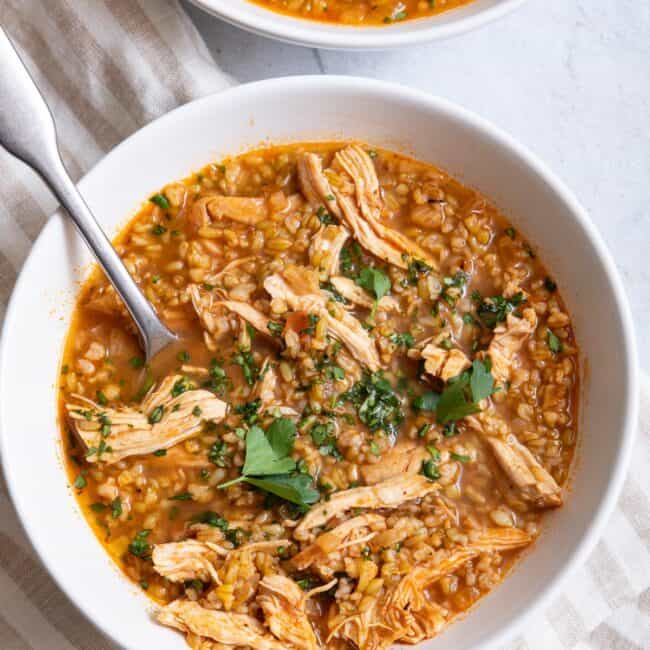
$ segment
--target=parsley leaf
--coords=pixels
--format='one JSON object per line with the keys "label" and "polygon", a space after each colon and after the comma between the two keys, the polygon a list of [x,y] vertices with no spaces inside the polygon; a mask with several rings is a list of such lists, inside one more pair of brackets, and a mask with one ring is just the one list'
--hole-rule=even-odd
{"label": "parsley leaf", "polygon": [[274,420],[267,430],[266,435],[270,444],[274,451],[279,456],[288,456],[293,449],[294,441],[296,434],[296,425],[291,419],[284,417],[279,417]]}
{"label": "parsley leaf", "polygon": [[371,318],[373,318],[379,302],[391,289],[391,282],[387,275],[379,269],[371,267],[364,267],[356,280],[356,284],[364,289],[374,297],[374,303],[371,312]]}
{"label": "parsley leaf", "polygon": [[248,432],[246,438],[246,458],[242,473],[247,476],[261,476],[287,473],[295,470],[295,461],[286,455],[286,451],[293,448],[293,437],[290,443],[281,435],[275,435],[273,443],[259,426],[253,426]]}
{"label": "parsley leaf", "polygon": [[320,497],[319,492],[312,487],[312,480],[311,476],[304,474],[289,475],[285,474],[281,475],[272,475],[261,478],[253,478],[249,477],[245,480],[250,484],[258,488],[275,495],[292,503],[303,506],[312,504],[318,501]]}
{"label": "parsley leaf", "polygon": [[266,433],[257,425],[251,427],[246,436],[246,454],[241,476],[218,486],[223,488],[240,482],[244,482],[303,507],[315,502],[319,499],[319,493],[312,488],[312,478],[307,474],[294,474],[297,468],[296,462],[289,455],[293,449],[296,430],[295,424],[287,418],[280,417],[275,419],[268,429]]}
{"label": "parsley leaf", "polygon": [[481,410],[476,403],[468,399],[466,390],[470,381],[469,373],[463,373],[457,380],[447,386],[441,395],[436,410],[438,423],[443,424],[460,419],[466,416],[479,412]]}
{"label": "parsley leaf", "polygon": [[428,391],[414,398],[412,405],[414,409],[421,411],[435,411],[440,399],[440,394],[432,391]]}
{"label": "parsley leaf", "polygon": [[483,361],[475,359],[472,366],[470,385],[473,401],[478,402],[490,396],[494,391],[494,379],[491,373],[491,364],[489,360]]}

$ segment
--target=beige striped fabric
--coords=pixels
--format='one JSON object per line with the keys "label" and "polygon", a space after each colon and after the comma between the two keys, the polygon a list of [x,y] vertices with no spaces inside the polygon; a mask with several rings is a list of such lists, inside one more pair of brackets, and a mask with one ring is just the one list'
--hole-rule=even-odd
{"label": "beige striped fabric", "polygon": [[[170,109],[193,98],[228,86],[232,81],[219,70],[188,18],[175,0],[0,0],[0,22],[17,45],[55,114],[62,143],[69,143],[63,154],[70,173],[77,178],[87,171],[103,154],[137,128]],[[650,648],[650,414],[650,382],[644,385],[641,425],[632,470],[607,531],[588,562],[576,573],[564,593],[527,625],[523,634],[504,647],[508,650],[633,650]],[[9,502],[4,485],[0,484],[0,650],[108,650],[116,647],[87,622],[59,590],[37,560]],[[17,273],[55,203],[32,173],[0,150],[0,323]]]}

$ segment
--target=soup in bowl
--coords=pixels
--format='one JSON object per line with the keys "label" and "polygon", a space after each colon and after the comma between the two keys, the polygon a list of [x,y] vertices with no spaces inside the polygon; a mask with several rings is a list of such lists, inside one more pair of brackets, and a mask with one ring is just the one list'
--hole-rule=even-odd
{"label": "soup in bowl", "polygon": [[[174,358],[151,367],[144,365],[131,323],[103,277],[84,266],[89,256],[58,216],[47,226],[22,274],[6,320],[2,372],[3,461],[12,496],[35,546],[63,588],[93,620],[125,647],[184,647],[181,633],[194,648],[209,643],[280,647],[386,647],[395,642],[423,642],[434,648],[495,644],[554,589],[589,548],[620,487],[635,418],[633,345],[619,283],[590,224],[556,180],[503,135],[458,108],[399,87],[357,80],[300,78],[255,84],[190,104],[143,130],[112,153],[82,188],[105,226],[116,230],[118,252],[160,314],[185,342]],[[581,372],[596,353],[617,379],[612,383]],[[43,371],[31,380],[29,399],[45,406],[32,410],[17,396],[38,357]],[[595,299],[612,315],[603,329],[588,327]],[[40,270],[50,250],[67,250],[44,278]],[[45,322],[53,335],[41,338],[23,324]],[[289,125],[281,115],[291,96],[296,117]],[[147,199],[123,227],[117,217]],[[149,161],[124,175],[125,160]],[[41,445],[32,444],[35,430],[44,431]],[[78,298],[75,280],[87,277]]]}

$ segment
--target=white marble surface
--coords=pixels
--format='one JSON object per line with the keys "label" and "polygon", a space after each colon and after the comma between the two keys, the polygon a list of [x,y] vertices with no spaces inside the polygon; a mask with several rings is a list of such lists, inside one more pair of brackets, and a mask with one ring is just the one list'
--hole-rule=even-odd
{"label": "white marble surface", "polygon": [[[644,331],[650,319],[650,68],[650,2],[643,0],[530,0],[519,11],[480,30],[447,41],[390,52],[351,53],[314,50],[281,44],[238,30],[187,4],[186,8],[222,67],[241,82],[294,74],[340,74],[364,76],[399,82],[448,98],[476,112],[503,128],[545,160],[569,185],[589,211],[612,252],[629,293],[637,330],[642,368],[650,370],[650,346],[644,346]],[[608,314],[594,314],[595,318],[606,318]]]}

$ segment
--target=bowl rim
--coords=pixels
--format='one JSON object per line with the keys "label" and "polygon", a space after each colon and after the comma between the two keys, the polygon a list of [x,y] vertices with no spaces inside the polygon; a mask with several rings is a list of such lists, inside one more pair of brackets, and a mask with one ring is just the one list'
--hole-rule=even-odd
{"label": "bowl rim", "polygon": [[[611,285],[613,298],[621,317],[627,374],[625,381],[629,388],[622,411],[625,415],[620,447],[613,463],[612,479],[601,498],[600,503],[583,535],[554,576],[531,601],[528,608],[479,644],[476,648],[493,648],[510,640],[529,618],[556,595],[572,573],[583,563],[598,541],[620,495],[630,462],[636,435],[639,410],[639,379],[638,360],[631,310],[622,282],[609,251],[586,211],[560,179],[535,155],[505,132],[478,115],[448,100],[394,83],[358,77],[331,75],[307,75],[276,78],[245,84],[211,94],[175,108],[135,132],[116,146],[88,171],[77,184],[82,192],[91,179],[102,174],[104,162],[120,156],[124,150],[137,144],[148,133],[185,120],[197,107],[214,102],[225,102],[232,106],[242,97],[262,92],[286,92],[309,89],[334,92],[349,89],[389,96],[394,99],[413,103],[426,110],[449,115],[486,136],[498,147],[504,148],[536,175],[557,195],[562,199],[592,245]],[[53,220],[48,220],[35,242],[17,278],[7,309],[0,337],[0,459],[9,494],[22,526],[38,557],[58,586],[85,617],[108,637],[128,648],[128,640],[117,630],[107,628],[101,617],[94,617],[91,605],[78,600],[67,577],[65,567],[55,565],[50,560],[45,536],[29,518],[12,479],[14,468],[8,461],[7,448],[9,435],[4,426],[6,404],[4,382],[10,371],[6,364],[9,335],[20,316],[17,310],[18,295],[29,290],[25,270],[33,256],[38,256],[46,245],[48,229],[53,226]]]}
{"label": "bowl rim", "polygon": [[469,15],[447,20],[443,23],[436,24],[436,17],[421,18],[389,26],[359,27],[337,25],[279,14],[248,2],[233,4],[231,0],[190,0],[190,2],[204,11],[246,31],[286,43],[308,47],[333,50],[385,50],[445,39],[476,29],[500,18],[522,6],[527,0],[501,0],[498,4],[485,8],[474,9]]}

